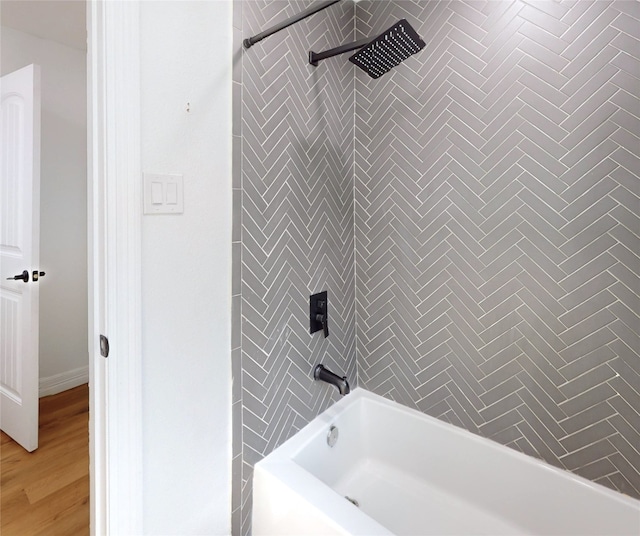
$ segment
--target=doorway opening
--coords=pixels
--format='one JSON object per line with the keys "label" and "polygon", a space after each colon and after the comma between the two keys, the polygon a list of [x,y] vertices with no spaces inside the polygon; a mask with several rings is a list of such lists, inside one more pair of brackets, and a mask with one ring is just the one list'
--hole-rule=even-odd
{"label": "doorway opening", "polygon": [[[2,438],[3,505],[9,496],[5,481],[8,474],[14,484],[18,467],[24,469],[33,463],[29,481],[23,480],[24,496],[29,504],[45,504],[54,488],[56,498],[46,509],[65,515],[71,507],[61,499],[62,487],[79,486],[73,493],[87,525],[79,534],[89,533],[88,400],[89,358],[88,352],[87,283],[87,82],[86,4],[78,1],[25,1],[2,0],[0,19],[2,24],[0,69],[3,76],[32,64],[39,65],[41,98],[40,173],[40,237],[38,269],[46,274],[39,281],[38,345],[39,349],[37,388],[40,408],[40,437],[38,449],[31,455],[14,449],[16,445],[3,433]],[[3,509],[2,533],[11,533],[5,525],[10,519],[9,513],[18,511],[13,504]],[[37,513],[25,514],[42,527],[46,521]],[[37,533],[29,528],[26,533]]]}

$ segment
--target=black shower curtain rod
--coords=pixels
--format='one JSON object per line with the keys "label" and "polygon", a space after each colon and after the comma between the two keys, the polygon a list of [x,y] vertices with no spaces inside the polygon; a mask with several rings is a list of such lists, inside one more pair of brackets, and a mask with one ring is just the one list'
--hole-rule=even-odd
{"label": "black shower curtain rod", "polygon": [[243,44],[245,48],[249,48],[258,42],[271,35],[300,21],[341,1],[342,0],[329,0],[310,7],[298,14],[256,35],[243,40]]}

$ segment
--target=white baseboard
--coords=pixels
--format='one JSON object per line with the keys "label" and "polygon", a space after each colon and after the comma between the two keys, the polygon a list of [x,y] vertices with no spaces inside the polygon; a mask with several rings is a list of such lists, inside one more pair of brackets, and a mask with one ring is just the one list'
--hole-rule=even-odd
{"label": "white baseboard", "polygon": [[78,386],[89,382],[89,365],[44,378],[40,378],[39,383],[39,397],[49,396]]}

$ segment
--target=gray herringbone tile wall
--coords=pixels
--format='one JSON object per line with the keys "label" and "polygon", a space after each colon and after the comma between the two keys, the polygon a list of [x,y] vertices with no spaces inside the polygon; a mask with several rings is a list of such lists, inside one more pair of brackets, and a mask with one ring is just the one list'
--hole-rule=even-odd
{"label": "gray herringbone tile wall", "polygon": [[[324,62],[320,69],[308,65],[308,50],[320,51],[352,40],[355,32],[354,4],[342,2],[264,40],[245,51],[240,38],[254,35],[308,7],[313,1],[235,1],[234,88],[234,168],[234,320],[233,327],[234,419],[233,534],[250,534],[252,466],[338,399],[337,389],[312,380],[313,365],[321,362],[356,383],[353,187],[354,167],[354,77],[350,62],[341,61]],[[309,333],[309,295],[326,289],[329,293],[329,338]]]}
{"label": "gray herringbone tile wall", "polygon": [[360,385],[386,396],[635,497],[640,497],[640,7],[638,1],[361,1],[357,7],[357,38],[373,35],[405,16],[425,39],[427,48],[378,81],[356,72],[355,176],[357,344]]}
{"label": "gray herringbone tile wall", "polygon": [[[636,497],[640,496],[640,176],[640,3],[636,1],[361,1],[356,8],[346,0],[244,51],[240,40],[294,14],[312,2],[234,0],[234,90],[233,371],[233,534],[250,534],[252,466],[338,398],[332,388],[311,381],[312,366],[320,360],[357,381],[369,389]],[[332,58],[313,68],[307,64],[308,49],[322,50],[384,29],[405,16],[426,40],[427,48],[378,80],[371,80],[344,59]],[[307,322],[309,293],[329,290],[331,337],[309,336]]]}

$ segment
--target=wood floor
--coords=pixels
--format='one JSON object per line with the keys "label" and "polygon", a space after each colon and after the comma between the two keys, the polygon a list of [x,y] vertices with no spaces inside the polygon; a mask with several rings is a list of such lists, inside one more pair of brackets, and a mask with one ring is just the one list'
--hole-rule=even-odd
{"label": "wood floor", "polygon": [[84,536],[89,534],[88,393],[88,385],[83,385],[59,394],[40,399],[39,448],[31,454],[25,451],[5,434],[1,432],[0,447],[0,535],[5,536]]}

